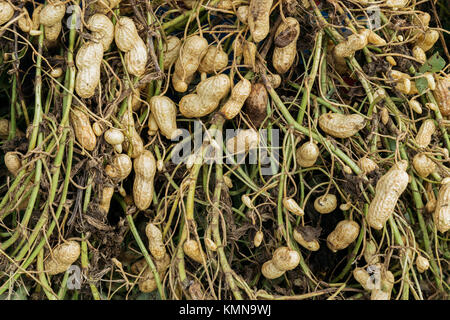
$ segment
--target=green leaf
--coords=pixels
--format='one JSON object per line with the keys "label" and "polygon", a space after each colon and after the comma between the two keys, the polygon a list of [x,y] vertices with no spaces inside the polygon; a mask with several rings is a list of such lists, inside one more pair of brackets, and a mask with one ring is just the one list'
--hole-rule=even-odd
{"label": "green leaf", "polygon": [[445,60],[440,56],[438,52],[437,52],[429,58],[420,68],[419,71],[420,73],[431,72],[437,72],[441,70],[445,67]]}
{"label": "green leaf", "polygon": [[[424,77],[420,77],[415,80],[416,87],[419,93],[419,94],[423,94],[427,88],[428,86],[428,82],[426,78]],[[416,74],[416,76],[420,76],[422,74]]]}

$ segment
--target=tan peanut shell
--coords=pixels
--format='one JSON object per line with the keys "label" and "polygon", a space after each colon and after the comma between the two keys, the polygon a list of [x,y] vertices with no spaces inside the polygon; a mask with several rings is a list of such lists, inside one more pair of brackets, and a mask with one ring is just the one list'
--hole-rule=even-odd
{"label": "tan peanut shell", "polygon": [[381,274],[380,284],[380,288],[375,288],[372,290],[370,300],[390,300],[391,294],[395,279],[393,275],[390,271],[382,271]]}
{"label": "tan peanut shell", "polygon": [[422,107],[420,103],[416,100],[412,99],[413,100],[409,100],[408,103],[412,110],[418,114],[422,114]]}
{"label": "tan peanut shell", "polygon": [[[33,23],[27,11],[28,10],[24,10],[24,15],[17,21],[19,29],[26,33],[28,33],[32,30],[33,26]],[[0,10],[1,12],[1,7]]]}
{"label": "tan peanut shell", "polygon": [[216,6],[217,6],[217,8],[224,10],[231,10],[239,5],[244,1],[241,0],[219,0]]}
{"label": "tan peanut shell", "polygon": [[121,130],[114,128],[110,128],[112,129],[108,129],[104,134],[104,138],[107,143],[113,146],[119,144],[123,143],[123,142],[125,138],[123,133]]}
{"label": "tan peanut shell", "polygon": [[45,272],[49,275],[53,275],[61,273],[66,271],[78,258],[80,256],[81,248],[78,242],[74,241],[68,241],[59,245],[53,249],[50,256],[45,260],[44,265]]}
{"label": "tan peanut shell", "polygon": [[124,154],[118,154],[113,157],[112,163],[106,166],[105,171],[108,176],[113,179],[120,181],[124,180],[131,173],[132,167],[132,163],[131,159],[128,155]]}
{"label": "tan peanut shell", "polygon": [[14,15],[14,8],[6,1],[0,1],[0,25],[2,25],[11,20],[11,19]]}
{"label": "tan peanut shell", "polygon": [[214,241],[209,238],[205,237],[204,240],[205,245],[209,250],[213,251],[217,251],[217,246]]}
{"label": "tan peanut shell", "polygon": [[130,103],[132,111],[138,111],[141,107],[141,88],[139,87],[133,90],[130,96],[131,98]]}
{"label": "tan peanut shell", "polygon": [[148,134],[151,136],[156,135],[157,131],[158,133],[159,128],[154,116],[153,115],[150,111],[149,115],[148,124]]}
{"label": "tan peanut shell", "polygon": [[436,164],[425,154],[423,153],[419,153],[414,156],[413,161],[413,166],[414,168],[421,177],[425,178],[433,172],[434,172],[436,168]]}
{"label": "tan peanut shell", "polygon": [[243,52],[244,64],[250,66],[251,69],[254,69],[256,64],[256,55],[257,49],[256,45],[252,42],[248,41],[244,41],[243,44],[243,48],[242,46]]}
{"label": "tan peanut shell", "polygon": [[296,160],[298,164],[302,167],[310,167],[314,165],[319,155],[319,149],[316,143],[315,143],[311,141],[305,143],[296,150]]}
{"label": "tan peanut shell", "polygon": [[94,3],[96,12],[105,14],[110,12],[110,10],[116,7],[121,1],[122,0],[99,0]]}
{"label": "tan peanut shell", "polygon": [[152,223],[148,223],[145,229],[145,232],[148,239],[149,246],[149,250],[150,252],[156,260],[160,260],[163,259],[166,254],[166,250],[162,238],[162,233],[158,227]]}
{"label": "tan peanut shell", "polygon": [[[339,207],[340,210],[342,211],[346,211],[350,210],[351,207],[352,209],[352,204],[349,202],[345,203],[342,203]],[[350,172],[351,174],[351,171]]]}
{"label": "tan peanut shell", "polygon": [[135,41],[139,36],[135,24],[131,18],[127,17],[121,17],[117,22],[115,26],[114,36],[115,42],[120,51],[126,52],[130,51],[135,45]]}
{"label": "tan peanut shell", "polygon": [[144,42],[138,33],[135,25],[132,19],[127,17],[121,17],[115,26],[115,42],[118,48],[125,53],[125,62],[127,70],[131,75],[140,76],[145,72],[145,68],[148,58],[147,48]]}
{"label": "tan peanut shell", "polygon": [[294,199],[285,197],[282,201],[283,202],[283,206],[290,212],[298,216],[302,216],[304,215],[304,211]]}
{"label": "tan peanut shell", "polygon": [[268,74],[267,77],[268,82],[269,82],[271,87],[275,89],[279,87],[281,84],[281,76],[277,74]]}
{"label": "tan peanut shell", "polygon": [[96,40],[100,41],[103,46],[103,50],[106,51],[108,50],[111,44],[114,39],[114,26],[112,22],[106,15],[100,14],[95,14],[90,17],[87,23],[87,28],[91,31],[93,36]]}
{"label": "tan peanut shell", "polygon": [[231,154],[239,154],[248,152],[248,151],[257,147],[259,143],[259,136],[258,132],[253,129],[246,129],[238,131],[237,135],[227,140],[226,145],[227,151]]}
{"label": "tan peanut shell", "polygon": [[429,26],[429,21],[430,23],[431,18],[430,14],[425,12],[422,12],[418,13],[412,17],[412,23],[416,26],[420,27],[419,30],[413,30],[413,34],[415,32],[417,33],[420,29],[424,30],[425,29]]}
{"label": "tan peanut shell", "polygon": [[322,214],[326,214],[330,213],[336,209],[337,205],[337,199],[335,195],[333,194],[327,194],[323,196],[319,196],[314,202],[314,207],[316,211]]}
{"label": "tan peanut shell", "polygon": [[436,208],[433,215],[434,222],[438,231],[444,233],[450,230],[450,178],[445,178],[442,182],[441,188],[440,188],[436,205]]}
{"label": "tan peanut shell", "polygon": [[9,134],[10,123],[8,119],[3,119],[5,118],[1,119],[0,120],[0,138],[7,138]]}
{"label": "tan peanut shell", "polygon": [[438,77],[436,80],[436,87],[433,93],[437,103],[440,111],[443,116],[447,116],[450,115],[450,75],[446,75],[445,77]]}
{"label": "tan peanut shell", "polygon": [[[138,286],[141,292],[147,293],[152,292],[157,289],[157,285],[154,276],[153,272],[149,268],[145,258],[144,258],[134,263],[131,267],[131,271],[136,274],[142,273],[138,282]],[[162,281],[170,264],[170,256],[166,253],[164,257],[159,260],[155,260],[154,263],[161,282]]]}
{"label": "tan peanut shell", "polygon": [[244,45],[245,41],[246,40],[241,37],[237,36],[234,41],[233,40],[232,46],[234,53],[235,57],[239,57],[243,55]]}
{"label": "tan peanut shell", "polygon": [[300,34],[300,27],[299,23],[296,19],[292,17],[288,17],[285,21],[281,23],[276,32],[275,35],[276,36],[290,28],[295,29],[296,35],[288,45],[282,48],[275,46],[272,58],[272,62],[273,66],[278,73],[283,74],[289,71],[295,59],[297,51],[297,40]]}
{"label": "tan peanut shell", "polygon": [[376,256],[377,248],[375,241],[371,240],[367,242],[363,253],[364,257],[365,260],[367,264],[374,264],[379,263],[379,258],[380,257]]}
{"label": "tan peanut shell", "polygon": [[273,260],[267,260],[263,265],[261,271],[264,277],[268,279],[275,279],[281,276],[286,272],[284,271],[279,269],[274,265]]}
{"label": "tan peanut shell", "polygon": [[435,132],[436,131],[436,127],[434,121],[431,119],[426,119],[421,125],[415,139],[417,144],[420,148],[426,148],[430,144],[432,136]]}
{"label": "tan peanut shell", "polygon": [[44,29],[44,39],[50,43],[54,42],[57,40],[60,33],[62,29],[62,23],[57,23],[57,24],[50,26],[45,26]]}
{"label": "tan peanut shell", "polygon": [[164,70],[168,70],[170,66],[174,64],[177,59],[178,58],[181,46],[181,41],[178,37],[174,36],[169,36],[164,44],[163,56],[164,62],[163,64]]}
{"label": "tan peanut shell", "polygon": [[305,248],[310,251],[317,251],[321,248],[320,247],[319,241],[315,239],[310,241],[306,241],[301,232],[297,231],[297,229],[294,229],[293,234],[294,240],[298,243]]}
{"label": "tan peanut shell", "polygon": [[428,270],[430,265],[428,259],[420,255],[416,257],[416,266],[419,273],[422,273]]}
{"label": "tan peanut shell", "polygon": [[393,166],[386,174],[381,177],[377,183],[375,191],[375,195],[369,206],[367,217],[368,224],[373,228],[377,230],[381,230],[386,222],[392,214],[400,196],[405,190],[408,184],[409,177],[406,171],[408,165],[407,161],[403,160]]}
{"label": "tan peanut shell", "polygon": [[4,159],[5,165],[9,172],[14,176],[16,176],[20,170],[22,166],[22,163],[19,157],[16,153],[12,152],[7,152],[4,157]]}
{"label": "tan peanut shell", "polygon": [[96,136],[93,131],[90,122],[88,115],[82,111],[78,108],[73,108],[70,113],[70,117],[71,123],[75,132],[75,136],[78,141],[86,150],[91,151],[95,148],[97,140]]}
{"label": "tan peanut shell", "polygon": [[368,36],[367,41],[368,39],[368,43],[379,46],[385,45],[386,43],[386,41],[380,36],[373,31],[374,30],[369,30]]}
{"label": "tan peanut shell", "polygon": [[244,24],[247,24],[249,13],[249,6],[245,5],[241,6],[236,10],[236,15],[239,20],[240,21]]}
{"label": "tan peanut shell", "polygon": [[398,10],[400,8],[404,8],[407,4],[410,1],[408,0],[386,0],[386,5],[394,10]]}
{"label": "tan peanut shell", "polygon": [[103,57],[103,46],[101,43],[97,43],[90,41],[82,45],[76,56],[76,65],[78,69],[75,82],[75,89],[78,95],[83,98],[89,98],[93,96],[100,80],[100,68]]}
{"label": "tan peanut shell", "polygon": [[420,61],[422,64],[425,63],[427,58],[426,55],[425,51],[420,47],[416,45],[416,46],[413,47],[412,51],[413,57]]}
{"label": "tan peanut shell", "polygon": [[361,170],[365,173],[369,173],[374,171],[374,170],[378,169],[378,165],[374,161],[369,158],[365,157],[358,159],[358,165]]}
{"label": "tan peanut shell", "polygon": [[248,25],[254,42],[258,43],[259,42],[266,38],[270,30],[270,11],[274,0],[250,0],[249,8],[249,12],[247,20]]}
{"label": "tan peanut shell", "polygon": [[186,255],[193,260],[199,263],[203,262],[202,254],[202,250],[197,241],[193,240],[194,239],[189,239],[184,242],[183,246],[183,250],[185,254]]}
{"label": "tan peanut shell", "polygon": [[97,137],[98,135],[98,137],[102,135],[105,129],[103,125],[100,121],[97,121],[93,123],[92,127],[94,132]]}
{"label": "tan peanut shell", "polygon": [[438,106],[434,103],[426,103],[425,106],[432,111],[436,111],[435,112],[439,110]]}
{"label": "tan peanut shell", "polygon": [[273,254],[272,260],[275,267],[280,270],[285,271],[291,270],[295,269],[298,265],[300,261],[300,256],[298,252],[287,247],[280,247],[275,250]]}
{"label": "tan peanut shell", "polygon": [[428,200],[428,201],[425,206],[425,209],[427,213],[431,213],[435,211],[436,207],[437,201],[436,199],[432,199]]}
{"label": "tan peanut shell", "polygon": [[410,79],[410,76],[408,74],[395,70],[391,70],[389,74],[394,80],[409,79]]}
{"label": "tan peanut shell", "polygon": [[124,56],[127,70],[131,75],[140,76],[145,73],[145,68],[148,58],[147,48],[144,42],[141,38],[137,38],[135,44],[135,45],[130,51],[126,52]]}
{"label": "tan peanut shell", "polygon": [[176,119],[177,109],[174,102],[169,98],[165,96],[153,96],[150,101],[150,109],[153,116],[157,124],[159,129],[164,136],[168,139],[173,139],[180,134],[180,130],[177,127]]}
{"label": "tan peanut shell", "polygon": [[350,244],[354,242],[358,236],[360,229],[359,224],[354,221],[350,220],[344,220],[339,222],[333,232],[330,233],[327,238],[327,244],[328,248],[334,252],[347,248]]}
{"label": "tan peanut shell", "polygon": [[31,17],[32,21],[32,30],[38,30],[40,25],[40,14],[44,6],[42,4],[38,4],[40,5],[37,5],[33,12]]}
{"label": "tan peanut shell", "polygon": [[65,14],[66,10],[65,4],[62,1],[56,0],[50,3],[46,4],[42,9],[40,13],[40,23],[47,27],[55,25],[61,23],[61,21]]}
{"label": "tan peanut shell", "polygon": [[58,78],[62,76],[63,72],[62,68],[55,68],[50,72],[50,76],[56,78]]}
{"label": "tan peanut shell", "polygon": [[195,35],[186,39],[184,43],[180,49],[180,53],[177,60],[176,60],[174,73],[172,79],[172,84],[175,91],[180,92],[185,92],[187,89],[192,77],[197,70],[199,66],[200,62],[206,53],[208,48],[208,43],[206,39],[200,36]]}
{"label": "tan peanut shell", "polygon": [[216,109],[221,99],[224,98],[230,89],[230,80],[228,76],[223,74],[219,74],[206,79],[202,81],[197,85],[196,94],[190,94],[183,96],[179,103],[180,111],[186,118],[202,117],[211,113]]}
{"label": "tan peanut shell", "polygon": [[255,247],[259,247],[261,244],[264,238],[264,235],[262,231],[258,231],[258,233],[257,231],[254,237],[253,242],[253,243]]}
{"label": "tan peanut shell", "polygon": [[224,115],[226,119],[233,119],[241,110],[247,98],[250,94],[252,86],[249,80],[244,78],[235,85],[231,91],[231,94],[227,102],[221,107],[220,112]]}
{"label": "tan peanut shell", "polygon": [[233,183],[231,179],[228,175],[224,175],[223,178],[223,180],[225,184],[229,189],[233,188]]}
{"label": "tan peanut shell", "polygon": [[438,31],[429,29],[425,33],[421,35],[417,38],[416,45],[422,49],[425,52],[431,49],[437,41],[439,38],[439,33]]}
{"label": "tan peanut shell", "polygon": [[112,197],[114,193],[114,187],[106,186],[102,188],[101,193],[101,197],[99,205],[100,210],[102,211],[105,216],[108,214]]}
{"label": "tan peanut shell", "polygon": [[427,198],[426,196],[427,202],[425,206],[426,213],[432,213],[434,212],[436,208],[437,200],[433,189],[431,183],[426,183],[426,192]]}
{"label": "tan peanut shell", "polygon": [[395,66],[397,65],[397,63],[395,59],[391,56],[386,56],[386,60],[390,65]]}
{"label": "tan peanut shell", "polygon": [[352,273],[355,279],[364,289],[369,291],[372,289],[370,285],[369,285],[371,282],[370,275],[365,269],[361,268],[355,268]]}
{"label": "tan peanut shell", "polygon": [[434,78],[433,73],[429,72],[427,72],[423,74],[423,76],[427,81],[427,87],[431,90],[435,90],[436,88],[436,84]]}
{"label": "tan peanut shell", "polygon": [[328,113],[326,114],[322,114],[319,118],[319,125],[322,130],[326,133],[334,137],[339,138],[346,138],[350,137],[354,135],[365,126],[366,121],[362,116],[357,114],[345,115],[337,113]]}
{"label": "tan peanut shell", "polygon": [[350,35],[346,40],[341,42],[334,47],[333,52],[334,56],[339,59],[340,58],[344,58],[352,56],[355,52],[364,48],[368,43],[369,30],[365,29],[359,33]]}
{"label": "tan peanut shell", "polygon": [[207,49],[206,53],[199,64],[198,71],[202,73],[214,73],[218,72],[224,68],[228,65],[228,56],[226,52],[224,52],[221,46],[212,45]]}
{"label": "tan peanut shell", "polygon": [[135,158],[139,156],[144,150],[144,145],[142,139],[139,134],[136,130],[133,118],[129,116],[128,112],[125,112],[122,118],[122,123],[123,121],[126,137],[126,138],[123,144],[125,150],[128,150],[129,143],[132,150],[131,154],[131,158]]}
{"label": "tan peanut shell", "polygon": [[264,84],[260,83],[253,83],[251,91],[245,102],[245,111],[248,116],[255,127],[258,128],[267,116],[267,112],[268,94]]}
{"label": "tan peanut shell", "polygon": [[189,291],[189,295],[191,300],[210,300],[210,297],[208,293],[203,289],[201,283],[198,281],[196,281],[190,285],[188,291]]}
{"label": "tan peanut shell", "polygon": [[413,83],[410,79],[406,78],[398,80],[395,86],[395,89],[404,94],[410,94],[411,90],[412,92],[412,87]]}
{"label": "tan peanut shell", "polygon": [[134,202],[136,206],[139,210],[146,210],[150,205],[152,201],[153,197],[154,185],[154,178],[156,171],[156,162],[154,157],[152,153],[148,150],[144,150],[134,161],[135,180],[133,186],[133,196]]}

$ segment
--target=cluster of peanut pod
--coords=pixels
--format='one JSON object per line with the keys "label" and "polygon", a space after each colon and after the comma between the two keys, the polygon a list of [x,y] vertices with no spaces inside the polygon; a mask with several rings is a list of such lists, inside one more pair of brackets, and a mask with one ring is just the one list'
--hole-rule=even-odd
{"label": "cluster of peanut pod", "polygon": [[[440,296],[450,289],[448,234],[450,227],[450,140],[446,129],[450,123],[450,72],[445,58],[436,53],[443,33],[428,8],[430,0],[418,5],[402,0],[377,1],[379,26],[367,23],[367,11],[373,4],[369,1],[337,1],[332,5],[311,0],[150,1],[116,0],[69,1],[0,1],[1,77],[11,77],[10,111],[0,114],[0,136],[7,174],[1,176],[0,235],[0,297],[26,269],[38,271],[43,293],[50,299],[64,299],[67,290],[57,290],[53,276],[64,273],[64,284],[73,265],[81,265],[89,298],[110,299],[99,278],[94,282],[94,268],[115,271],[114,294],[127,296],[134,290],[146,294],[158,292],[159,298],[223,299],[324,298],[387,300]],[[175,163],[176,148],[186,130],[193,137],[193,127],[198,121],[207,130],[200,149],[189,155],[183,163]],[[265,143],[277,139],[277,147],[270,151],[277,169],[265,176],[261,157],[256,164],[246,162],[245,157]],[[244,156],[243,162],[228,164],[206,162],[210,150],[225,149],[228,154]],[[215,140],[215,134],[230,128],[241,130],[227,141]],[[111,248],[101,236],[109,233],[118,239],[113,250],[102,256],[102,248]],[[21,91],[32,74],[33,92],[28,96]],[[20,69],[30,54],[32,73]],[[281,134],[274,136],[261,133],[275,129]]]}

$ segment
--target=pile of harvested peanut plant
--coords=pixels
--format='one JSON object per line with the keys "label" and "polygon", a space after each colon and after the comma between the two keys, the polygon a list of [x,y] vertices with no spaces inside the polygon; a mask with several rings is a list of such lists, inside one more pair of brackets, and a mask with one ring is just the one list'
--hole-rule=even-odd
{"label": "pile of harvested peanut plant", "polygon": [[450,23],[449,9],[445,0],[277,0],[166,0],[0,0],[0,299],[70,299],[83,300],[166,299],[219,300],[237,299],[282,300],[302,299],[323,300],[415,300],[448,299],[450,284],[450,136],[450,57],[447,46]]}

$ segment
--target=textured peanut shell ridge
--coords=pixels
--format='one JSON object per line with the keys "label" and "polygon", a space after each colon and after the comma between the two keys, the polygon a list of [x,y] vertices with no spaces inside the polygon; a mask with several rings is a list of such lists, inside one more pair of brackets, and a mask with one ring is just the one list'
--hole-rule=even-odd
{"label": "textured peanut shell ridge", "polygon": [[386,174],[381,177],[377,183],[374,197],[369,206],[367,217],[368,224],[373,228],[377,230],[381,230],[386,222],[392,214],[400,196],[405,190],[408,184],[408,175],[404,168],[399,168],[394,165]]}
{"label": "textured peanut shell ridge", "polygon": [[247,22],[254,42],[258,43],[259,42],[266,38],[270,30],[270,10],[273,4],[273,0],[250,0],[249,11]]}
{"label": "textured peanut shell ridge", "polygon": [[336,227],[334,231],[329,234],[327,238],[327,245],[331,251],[335,251],[344,249],[348,247],[351,243],[355,241],[358,236],[360,229],[359,224],[354,221],[348,220],[344,220],[339,222]]}
{"label": "textured peanut shell ridge", "polygon": [[278,73],[283,74],[289,71],[291,67],[294,62],[297,51],[296,46],[298,38],[300,34],[300,26],[298,22],[295,18],[288,17],[285,22],[280,25],[277,30],[275,36],[279,35],[282,32],[289,28],[293,28],[297,34],[288,45],[282,48],[275,47],[272,58],[272,62],[275,69]]}
{"label": "textured peanut shell ridge", "polygon": [[336,113],[328,113],[320,116],[319,119],[319,125],[322,130],[326,133],[334,137],[339,138],[346,138],[350,137],[354,135],[365,126],[365,118],[357,114],[347,115],[340,114]]}
{"label": "textured peanut shell ridge", "polygon": [[434,222],[438,231],[444,233],[450,230],[450,183],[446,183],[441,186],[438,197],[435,210],[433,216]]}

